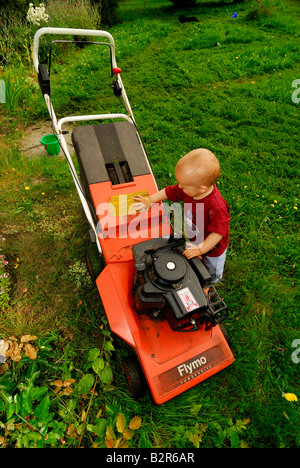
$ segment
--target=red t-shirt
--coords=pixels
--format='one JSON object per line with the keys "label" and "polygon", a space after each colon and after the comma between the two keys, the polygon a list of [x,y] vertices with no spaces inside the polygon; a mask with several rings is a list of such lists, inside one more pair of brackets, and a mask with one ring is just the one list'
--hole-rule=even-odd
{"label": "red t-shirt", "polygon": [[181,188],[176,184],[165,189],[168,199],[174,202],[183,201],[185,224],[185,235],[193,242],[199,244],[211,233],[216,233],[223,236],[220,242],[212,249],[205,254],[212,257],[220,256],[224,252],[228,245],[229,241],[229,231],[230,211],[229,206],[220,193],[215,185],[212,192],[202,199],[196,200],[185,194]]}

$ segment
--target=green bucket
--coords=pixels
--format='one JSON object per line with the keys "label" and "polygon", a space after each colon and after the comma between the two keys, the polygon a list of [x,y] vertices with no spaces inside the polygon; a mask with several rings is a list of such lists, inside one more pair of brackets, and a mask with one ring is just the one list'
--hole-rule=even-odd
{"label": "green bucket", "polygon": [[46,135],[41,138],[40,143],[44,146],[46,150],[49,155],[58,155],[60,151],[60,145],[56,135],[52,134],[48,134],[50,135]]}

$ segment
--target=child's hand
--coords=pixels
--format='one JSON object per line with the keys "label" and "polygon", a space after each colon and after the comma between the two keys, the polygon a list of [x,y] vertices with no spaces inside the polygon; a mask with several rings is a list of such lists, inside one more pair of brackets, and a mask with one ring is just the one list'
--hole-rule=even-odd
{"label": "child's hand", "polygon": [[137,196],[133,198],[136,202],[137,201],[139,202],[132,205],[130,207],[136,211],[142,210],[144,209],[149,210],[151,206],[152,202],[151,202],[150,198],[141,196],[142,195],[137,195]]}
{"label": "child's hand", "polygon": [[195,258],[193,257],[201,256],[201,252],[199,247],[196,245],[191,244],[187,244],[188,248],[183,252],[183,255],[188,259]]}

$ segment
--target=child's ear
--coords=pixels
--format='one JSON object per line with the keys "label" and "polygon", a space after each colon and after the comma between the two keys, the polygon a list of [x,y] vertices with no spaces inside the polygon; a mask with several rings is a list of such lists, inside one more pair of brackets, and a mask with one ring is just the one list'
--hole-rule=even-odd
{"label": "child's ear", "polygon": [[210,187],[203,185],[199,187],[201,188],[200,189],[202,193],[205,193],[208,189]]}

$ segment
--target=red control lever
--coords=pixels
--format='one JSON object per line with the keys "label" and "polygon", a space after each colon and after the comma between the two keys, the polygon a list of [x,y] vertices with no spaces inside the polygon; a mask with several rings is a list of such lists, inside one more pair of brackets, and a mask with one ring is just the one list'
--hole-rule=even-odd
{"label": "red control lever", "polygon": [[118,78],[118,74],[120,74],[122,70],[119,68],[113,68],[113,70],[112,70],[115,75],[116,73],[116,78]]}

